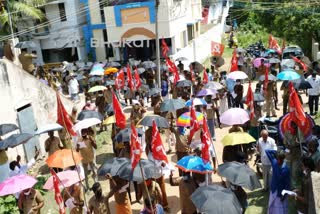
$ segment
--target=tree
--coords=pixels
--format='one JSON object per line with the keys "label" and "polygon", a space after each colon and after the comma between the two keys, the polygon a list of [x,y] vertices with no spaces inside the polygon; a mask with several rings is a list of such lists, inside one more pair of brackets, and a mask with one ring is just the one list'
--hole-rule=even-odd
{"label": "tree", "polygon": [[6,35],[10,34],[9,16],[7,8],[9,8],[10,13],[12,21],[13,30],[17,32],[17,27],[19,22],[20,24],[24,22],[24,17],[28,17],[35,20],[42,21],[45,19],[45,15],[39,8],[39,6],[43,5],[48,1],[46,0],[18,0],[20,1],[12,0],[0,0],[0,34],[5,34]]}

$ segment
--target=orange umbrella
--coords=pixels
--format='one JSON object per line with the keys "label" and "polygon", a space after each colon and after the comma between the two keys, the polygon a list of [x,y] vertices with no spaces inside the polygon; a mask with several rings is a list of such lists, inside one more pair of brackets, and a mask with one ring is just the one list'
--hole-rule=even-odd
{"label": "orange umbrella", "polygon": [[71,149],[63,149],[55,152],[51,155],[50,155],[46,161],[49,167],[55,168],[59,168],[64,169],[68,167],[76,165],[80,163],[82,159],[80,153],[73,151],[74,160],[73,158]]}
{"label": "orange umbrella", "polygon": [[112,73],[115,73],[119,70],[117,68],[111,67],[109,68],[107,68],[104,72],[105,75],[108,75]]}

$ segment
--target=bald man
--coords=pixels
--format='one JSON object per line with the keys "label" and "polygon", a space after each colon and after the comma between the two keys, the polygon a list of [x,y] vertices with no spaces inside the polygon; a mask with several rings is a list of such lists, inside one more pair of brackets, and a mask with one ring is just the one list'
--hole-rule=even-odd
{"label": "bald man", "polygon": [[264,190],[267,191],[268,191],[271,179],[271,163],[267,156],[266,152],[264,151],[269,150],[277,150],[277,147],[275,143],[275,140],[268,136],[268,131],[266,130],[262,130],[260,134],[261,137],[258,140],[257,146],[257,150],[260,154],[261,156],[262,170],[264,185]]}

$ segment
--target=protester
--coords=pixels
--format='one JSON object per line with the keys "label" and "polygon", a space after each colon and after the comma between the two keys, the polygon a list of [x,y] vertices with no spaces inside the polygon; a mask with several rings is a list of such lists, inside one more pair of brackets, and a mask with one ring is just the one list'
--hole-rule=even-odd
{"label": "protester", "polygon": [[244,108],[242,100],[243,99],[243,95],[244,89],[242,83],[241,85],[241,80],[237,79],[239,80],[236,80],[236,83],[234,87],[234,91],[235,95],[234,100],[234,106],[232,107],[243,108]]}
{"label": "protester", "polygon": [[137,200],[139,201],[141,198],[142,197],[144,202],[147,198],[148,199],[149,196],[154,198],[155,199],[155,203],[160,204],[162,203],[162,196],[160,187],[158,183],[151,179],[148,179],[143,182],[139,184],[138,185],[138,189]]}
{"label": "protester", "polygon": [[313,139],[309,140],[308,145],[308,149],[310,157],[313,161],[315,165],[315,167],[314,171],[315,171],[319,172],[320,170],[320,151],[318,150],[319,144],[317,139],[315,138],[311,138]]}
{"label": "protester", "polygon": [[[1,183],[9,177],[9,164],[8,159],[9,161],[6,150],[0,150],[0,172],[1,170],[0,177],[0,183]],[[0,139],[1,141],[1,137]]]}
{"label": "protester", "polygon": [[54,132],[53,131],[49,131],[48,133],[49,137],[45,142],[45,151],[48,152],[48,156],[52,155],[52,154],[58,150],[63,149],[63,146],[60,145],[60,140],[59,138],[54,136]]}
{"label": "protester", "polygon": [[71,98],[72,101],[76,101],[79,100],[78,94],[79,92],[79,84],[76,78],[75,79],[75,74],[71,73],[73,74],[70,74],[70,80],[68,82],[68,88],[69,94]]}
{"label": "protester", "polygon": [[[150,199],[148,198],[147,197],[144,201],[145,206],[143,210],[141,210],[140,214],[164,214],[164,211],[161,205],[156,203],[154,198],[151,195]],[[151,200],[151,204],[150,202]]]}
{"label": "protester", "polygon": [[44,200],[41,194],[38,190],[31,188],[24,190],[20,193],[18,202],[18,206],[22,213],[27,214],[39,214],[41,213],[41,209],[44,205]]}
{"label": "protester", "polygon": [[103,194],[101,186],[101,184],[97,182],[95,183],[94,183],[91,189],[94,193],[94,195],[89,199],[88,208],[88,213],[101,214],[111,214],[110,211],[107,197]]}
{"label": "protester", "polygon": [[83,213],[84,205],[84,196],[83,189],[80,183],[77,183],[65,188],[62,194],[63,199],[65,204],[70,210],[70,214],[81,214]]}
{"label": "protester", "polygon": [[26,48],[22,49],[21,48],[21,53],[18,58],[19,58],[20,63],[22,64],[22,68],[29,73],[29,74],[34,75],[35,69],[35,67],[32,60],[38,57],[36,56],[38,55],[30,54],[28,53]]}
{"label": "protester", "polygon": [[311,75],[307,77],[306,81],[309,82],[312,87],[313,88],[308,89],[308,96],[309,100],[308,101],[310,113],[310,115],[316,115],[318,112],[319,101],[320,89],[320,76],[317,75],[317,72],[314,71]]}
{"label": "protester", "polygon": [[27,164],[21,165],[20,163],[21,159],[22,158],[18,155],[15,161],[10,162],[9,167],[10,168],[9,177],[12,177],[18,175],[27,174],[27,171],[35,164],[38,157],[40,153],[40,151],[36,149],[35,150],[35,154],[34,158],[32,158]]}

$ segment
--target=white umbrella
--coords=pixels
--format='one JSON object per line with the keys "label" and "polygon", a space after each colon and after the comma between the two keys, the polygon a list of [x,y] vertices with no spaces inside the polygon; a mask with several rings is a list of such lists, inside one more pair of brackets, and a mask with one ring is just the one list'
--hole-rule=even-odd
{"label": "white umbrella", "polygon": [[250,120],[248,113],[248,112],[241,108],[231,108],[229,109],[223,113],[222,114],[220,117],[220,122],[227,125],[238,125],[243,124],[249,120]]}
{"label": "white umbrella", "polygon": [[54,123],[52,124],[47,124],[38,128],[35,133],[35,135],[38,135],[49,132],[50,131],[57,131],[63,129],[63,128],[60,124]]}
{"label": "white umbrella", "polygon": [[96,118],[87,118],[89,119],[85,119],[80,121],[73,126],[73,129],[76,131],[82,131],[80,130],[88,128],[90,127],[101,123],[102,121]]}
{"label": "white umbrella", "polygon": [[241,79],[246,79],[248,78],[247,74],[242,71],[236,71],[229,73],[227,76],[227,78],[234,79],[234,80]]}
{"label": "white umbrella", "polygon": [[103,69],[101,70],[95,70],[91,71],[89,75],[92,76],[103,76],[104,74],[104,70]]}

